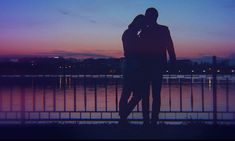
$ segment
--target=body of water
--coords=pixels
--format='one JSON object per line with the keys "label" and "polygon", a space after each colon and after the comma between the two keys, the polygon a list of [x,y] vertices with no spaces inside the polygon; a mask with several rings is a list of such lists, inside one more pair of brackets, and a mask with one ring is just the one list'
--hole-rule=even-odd
{"label": "body of water", "polygon": [[[116,118],[118,115],[117,113],[119,109],[118,106],[122,88],[122,80],[120,76],[64,76],[33,76],[19,77],[15,76],[9,77],[0,77],[0,112],[6,112],[21,111],[22,109],[27,112],[74,112],[72,113],[81,112],[116,112]],[[162,114],[160,118],[167,118],[173,113],[201,113],[201,114],[213,112],[213,98],[212,77],[204,75],[187,76],[183,75],[172,75],[171,77],[165,75],[162,87],[161,98],[161,111],[168,114],[167,116]],[[234,84],[235,80],[233,76],[229,75],[220,75],[217,80],[217,111],[219,112],[226,113],[221,115],[223,119],[235,119],[233,112],[235,112],[235,86]],[[141,111],[141,103],[133,110],[136,111]],[[141,112],[137,113],[137,117],[142,118]],[[183,118],[190,118],[187,114],[187,116],[183,115]],[[150,105],[151,103],[151,95],[150,97]]]}

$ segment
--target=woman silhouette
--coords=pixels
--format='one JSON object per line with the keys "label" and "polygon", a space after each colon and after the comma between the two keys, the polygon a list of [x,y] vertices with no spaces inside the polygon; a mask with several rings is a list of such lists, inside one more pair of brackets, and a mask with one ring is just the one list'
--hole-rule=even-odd
{"label": "woman silhouette", "polygon": [[[134,18],[133,22],[129,25],[127,30],[123,33],[122,39],[125,59],[124,62],[123,74],[124,78],[123,88],[119,104],[119,111],[120,119],[119,123],[122,124],[127,124],[128,122],[127,118],[130,113],[134,108],[139,101],[141,96],[143,95],[143,82],[140,76],[141,69],[139,64],[140,54],[141,53],[139,49],[140,43],[140,39],[139,34],[144,27],[145,27],[144,23],[144,19],[145,19],[144,15],[139,15]],[[134,94],[130,103],[128,103],[128,99],[130,98],[132,92]]]}

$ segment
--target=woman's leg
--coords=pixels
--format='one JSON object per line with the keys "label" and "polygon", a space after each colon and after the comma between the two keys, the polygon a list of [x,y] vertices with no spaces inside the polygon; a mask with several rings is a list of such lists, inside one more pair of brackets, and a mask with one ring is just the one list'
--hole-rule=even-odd
{"label": "woman's leg", "polygon": [[127,118],[127,114],[126,114],[127,112],[128,100],[130,97],[132,92],[132,88],[131,88],[130,84],[129,84],[126,82],[124,82],[121,96],[119,103],[119,113],[121,120],[126,120]]}
{"label": "woman's leg", "polygon": [[[128,116],[134,109],[140,101],[140,100],[144,99],[144,104],[147,105],[147,104],[145,103],[149,101],[146,101],[146,97],[148,96],[148,86],[145,80],[144,82],[142,79],[138,79],[138,80],[136,79],[133,89],[133,95],[131,99],[128,104],[127,109],[127,110],[126,116]],[[147,110],[144,111],[142,112],[147,112],[149,107],[144,108]]]}
{"label": "woman's leg", "polygon": [[134,109],[142,98],[142,96],[140,92],[135,91],[134,90],[133,95],[131,99],[127,105],[125,116],[128,117],[129,115]]}

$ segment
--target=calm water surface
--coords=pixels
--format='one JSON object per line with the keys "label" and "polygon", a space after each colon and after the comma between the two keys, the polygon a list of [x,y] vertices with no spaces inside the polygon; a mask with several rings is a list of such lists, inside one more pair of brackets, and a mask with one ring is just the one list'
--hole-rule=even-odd
{"label": "calm water surface", "polygon": [[[81,78],[77,76],[71,76],[65,77],[58,76],[54,77],[0,77],[0,111],[20,111],[22,107],[21,105],[22,95],[25,99],[25,110],[28,111],[114,111],[118,110],[118,104],[122,89],[122,79],[116,78]],[[213,97],[212,80],[211,76],[204,76],[200,78],[197,76],[187,79],[186,79],[181,76],[177,76],[174,78],[169,79],[169,77],[165,75],[161,95],[161,111],[185,111],[189,112],[194,111],[213,111]],[[235,92],[234,77],[228,76],[218,76],[217,99],[217,111],[224,112],[235,112]],[[139,106],[135,108],[135,111],[142,109],[139,103]],[[181,89],[180,88],[179,78],[181,78]]]}

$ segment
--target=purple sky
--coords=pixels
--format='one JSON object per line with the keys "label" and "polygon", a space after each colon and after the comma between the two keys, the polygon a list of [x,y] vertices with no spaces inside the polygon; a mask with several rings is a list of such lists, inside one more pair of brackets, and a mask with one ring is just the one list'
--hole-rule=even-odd
{"label": "purple sky", "polygon": [[48,55],[70,57],[79,57],[83,56],[96,57],[123,57],[123,52],[121,38],[123,32],[136,15],[143,14],[148,7],[156,7],[159,12],[159,24],[167,25],[171,31],[172,36],[174,43],[176,52],[178,57],[197,57],[211,55],[215,55],[225,57],[235,54],[235,17],[235,0],[142,0],[1,0],[0,5],[0,56],[11,56],[18,55],[22,56],[33,55]]}

